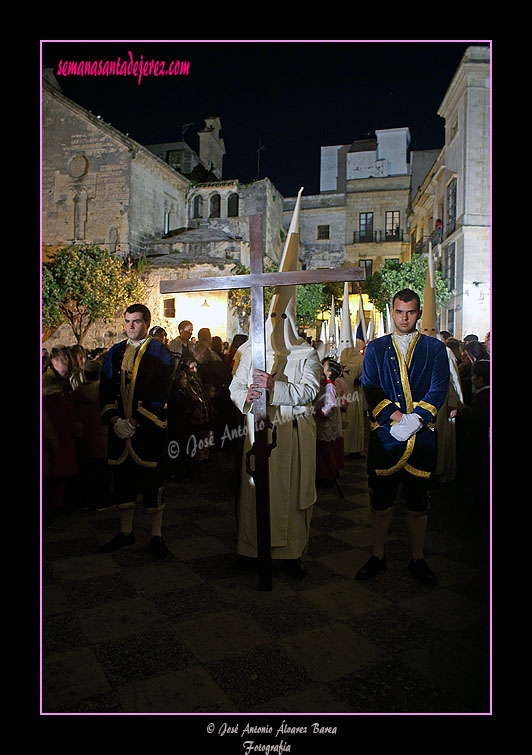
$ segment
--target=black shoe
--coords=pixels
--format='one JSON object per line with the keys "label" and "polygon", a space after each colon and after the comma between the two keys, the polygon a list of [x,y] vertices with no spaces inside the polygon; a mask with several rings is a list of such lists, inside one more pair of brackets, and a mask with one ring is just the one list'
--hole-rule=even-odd
{"label": "black shoe", "polygon": [[297,579],[302,579],[306,576],[307,572],[307,568],[305,564],[299,559],[289,559],[287,562],[288,570],[291,575]]}
{"label": "black shoe", "polygon": [[378,574],[387,569],[386,558],[380,559],[375,555],[372,555],[365,565],[360,568],[356,575],[356,579],[360,581],[368,580],[373,578]]}
{"label": "black shoe", "polygon": [[428,566],[424,558],[420,558],[415,560],[411,559],[408,568],[411,573],[421,582],[428,587],[437,587],[438,584],[436,576]]}
{"label": "black shoe", "polygon": [[129,535],[125,535],[120,531],[113,539],[99,548],[98,551],[101,553],[113,552],[125,546],[131,545],[135,543],[135,536],[133,532],[129,533]]}
{"label": "black shoe", "polygon": [[165,558],[169,552],[167,547],[162,537],[158,536],[152,536],[150,544],[150,549],[152,554],[155,558],[160,559]]}

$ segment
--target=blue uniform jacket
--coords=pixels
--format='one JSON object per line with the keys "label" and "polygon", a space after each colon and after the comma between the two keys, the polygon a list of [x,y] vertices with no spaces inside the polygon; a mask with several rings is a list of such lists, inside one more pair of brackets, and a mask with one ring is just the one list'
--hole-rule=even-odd
{"label": "blue uniform jacket", "polygon": [[[122,371],[122,362],[128,341],[124,340],[110,348],[106,355],[100,379],[100,398],[102,423],[109,424],[108,443],[108,462],[113,465],[120,464],[130,455],[139,466],[156,468],[162,459],[167,421],[167,402],[171,387],[173,371],[173,359],[167,347],[157,340],[150,337],[139,346],[135,359],[129,392],[125,391],[125,377]],[[138,424],[135,434],[129,439],[123,440],[117,437],[111,426],[110,421],[113,416],[137,420]]]}
{"label": "blue uniform jacket", "polygon": [[[368,471],[381,475],[390,475],[403,468],[411,474],[421,477],[428,477],[435,469],[437,456],[435,423],[437,412],[444,402],[447,395],[450,371],[445,345],[437,339],[415,332],[405,360],[390,334],[374,340],[368,344],[365,352],[361,380],[370,412],[371,432],[368,451]],[[394,422],[390,417],[398,408],[404,413],[417,413],[423,421],[423,427],[405,442],[395,440],[389,431]]]}

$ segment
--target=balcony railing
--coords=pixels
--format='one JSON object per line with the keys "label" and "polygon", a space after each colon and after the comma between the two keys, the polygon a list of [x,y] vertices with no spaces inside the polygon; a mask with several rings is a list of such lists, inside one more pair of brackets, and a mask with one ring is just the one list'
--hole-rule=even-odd
{"label": "balcony railing", "polygon": [[424,237],[415,242],[412,248],[412,253],[420,255],[428,253],[428,242],[430,241],[430,237]]}
{"label": "balcony railing", "polygon": [[442,239],[442,228],[440,227],[435,229],[432,233],[431,240],[432,245],[435,246],[440,243],[441,243]]}
{"label": "balcony railing", "polygon": [[353,243],[375,243],[398,242],[402,242],[409,239],[406,232],[400,229],[393,230],[395,231],[380,230],[374,231],[354,232],[353,237]]}

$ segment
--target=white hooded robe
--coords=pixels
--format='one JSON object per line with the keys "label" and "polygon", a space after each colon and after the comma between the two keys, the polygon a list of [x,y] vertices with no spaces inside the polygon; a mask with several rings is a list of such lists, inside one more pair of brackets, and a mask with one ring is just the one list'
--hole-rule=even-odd
{"label": "white hooded robe", "polygon": [[[269,481],[271,533],[271,555],[273,559],[296,559],[304,553],[308,544],[312,506],[315,501],[316,427],[313,412],[313,402],[319,392],[322,369],[316,350],[297,333],[296,312],[296,286],[278,286],[274,295],[265,327],[266,359],[266,371],[274,377],[275,385],[267,400],[268,415],[277,430],[276,445],[269,458]],[[257,557],[256,507],[254,481],[246,472],[246,454],[254,442],[254,427],[253,404],[246,402],[247,391],[253,380],[252,349],[249,340],[240,349],[241,358],[230,386],[231,398],[240,411],[246,416],[247,428],[244,445],[238,506],[238,554]],[[299,206],[302,189],[299,194],[280,266],[282,272],[297,269],[299,241]]]}
{"label": "white hooded robe", "polygon": [[[340,358],[340,363],[344,369],[343,377],[347,385],[348,393],[348,399],[344,429],[344,454],[362,453],[364,449],[364,419],[365,399],[360,380],[362,372],[363,358],[361,350],[364,346],[363,342],[357,339],[356,346],[343,349]],[[358,380],[358,384],[354,383]]]}

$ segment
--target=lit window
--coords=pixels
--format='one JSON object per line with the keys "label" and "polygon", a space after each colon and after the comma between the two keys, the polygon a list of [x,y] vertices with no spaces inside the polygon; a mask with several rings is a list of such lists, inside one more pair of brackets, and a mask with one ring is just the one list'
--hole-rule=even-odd
{"label": "lit window", "polygon": [[400,238],[400,211],[387,211],[385,215],[385,233],[387,240],[395,240]]}
{"label": "lit window", "polygon": [[359,235],[360,241],[371,241],[373,237],[373,212],[369,213],[360,213],[359,218]]}

